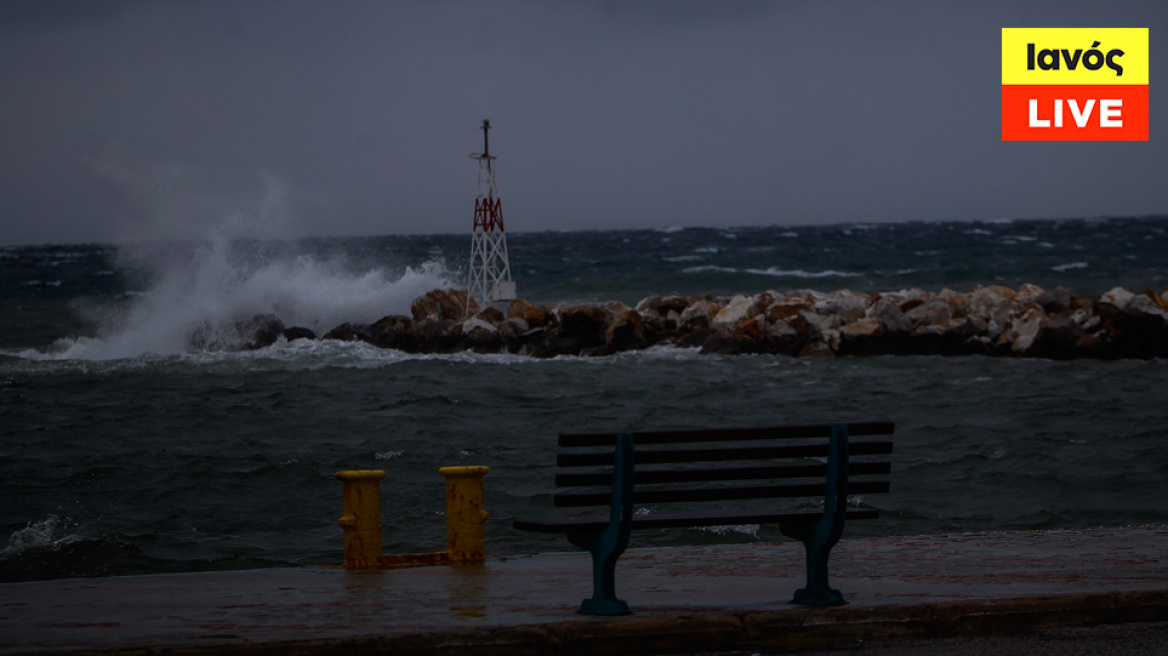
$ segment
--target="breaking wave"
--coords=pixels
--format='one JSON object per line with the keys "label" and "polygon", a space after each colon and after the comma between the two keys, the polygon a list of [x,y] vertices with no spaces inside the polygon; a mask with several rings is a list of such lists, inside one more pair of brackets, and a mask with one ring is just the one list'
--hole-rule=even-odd
{"label": "breaking wave", "polygon": [[257,315],[274,315],[286,325],[307,328],[319,334],[345,322],[370,323],[390,314],[408,314],[412,300],[433,289],[452,286],[453,277],[442,260],[432,260],[400,272],[374,267],[354,270],[343,261],[323,260],[314,256],[289,254],[275,257],[261,257],[229,240],[217,240],[196,249],[189,257],[161,257],[149,264],[154,282],[147,291],[132,293],[127,307],[104,318],[99,336],[83,336],[58,341],[44,353],[22,353],[47,359],[112,360],[148,355],[174,355],[189,351],[193,334],[250,320]]}

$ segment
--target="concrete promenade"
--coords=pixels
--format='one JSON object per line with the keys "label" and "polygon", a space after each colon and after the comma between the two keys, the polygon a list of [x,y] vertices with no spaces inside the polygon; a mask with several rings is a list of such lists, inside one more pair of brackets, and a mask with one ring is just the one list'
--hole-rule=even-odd
{"label": "concrete promenade", "polygon": [[629,550],[617,566],[617,589],[635,614],[611,619],[577,615],[579,600],[590,594],[590,566],[587,554],[553,554],[493,560],[481,565],[423,567],[351,573],[335,568],[282,569],[66,580],[0,585],[0,654],[130,653],[137,654],[473,654],[694,653],[1007,633],[1069,626],[1168,621],[1168,525],[1083,530],[981,533],[843,540],[832,553],[831,579],[851,603],[842,607],[811,609],[788,604],[792,592],[803,583],[803,547],[793,542]]}

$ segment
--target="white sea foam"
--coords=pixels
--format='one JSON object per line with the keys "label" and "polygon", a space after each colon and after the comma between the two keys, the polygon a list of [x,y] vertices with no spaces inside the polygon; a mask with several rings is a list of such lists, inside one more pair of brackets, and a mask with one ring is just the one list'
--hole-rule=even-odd
{"label": "white sea foam", "polygon": [[701,527],[698,530],[719,535],[725,535],[733,533],[743,534],[755,538],[759,537],[760,525],[755,524],[753,525],[725,525]]}
{"label": "white sea foam", "polygon": [[845,272],[833,270],[817,271],[808,271],[800,269],[788,270],[771,267],[764,269],[753,268],[741,269],[730,267],[724,267],[712,265],[706,265],[686,268],[681,271],[686,274],[717,273],[743,273],[774,277],[788,277],[810,279],[837,277],[856,277],[863,274]]}
{"label": "white sea foam", "polygon": [[54,547],[72,543],[81,540],[79,536],[68,533],[68,523],[62,520],[56,515],[49,515],[46,519],[30,524],[25,528],[13,532],[9,539],[8,545],[0,552],[0,557],[8,557],[16,555],[29,549],[41,547]]}
{"label": "white sea foam", "polygon": [[689,274],[713,272],[728,273],[738,273],[738,269],[730,267],[722,267],[711,265],[704,265],[706,266],[689,267],[682,270],[682,273]]}
{"label": "white sea foam", "polygon": [[812,278],[845,277],[855,277],[862,274],[844,272],[833,270],[818,271],[792,270],[785,270],[772,267],[765,269],[746,269],[745,272],[753,274],[780,277]]}
{"label": "white sea foam", "polygon": [[1088,262],[1080,261],[1056,266],[1051,268],[1052,271],[1062,273],[1070,270],[1081,269],[1085,269],[1089,267]]}

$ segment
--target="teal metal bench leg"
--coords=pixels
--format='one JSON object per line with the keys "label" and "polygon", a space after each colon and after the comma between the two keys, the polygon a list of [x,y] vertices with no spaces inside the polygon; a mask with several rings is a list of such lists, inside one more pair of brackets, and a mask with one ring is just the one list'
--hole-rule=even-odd
{"label": "teal metal bench leg", "polygon": [[615,569],[617,561],[627,548],[631,532],[630,525],[632,513],[634,446],[632,435],[627,434],[618,435],[614,454],[613,483],[609,525],[603,532],[589,534],[569,533],[568,537],[571,542],[590,551],[593,565],[593,597],[583,601],[579,613],[597,615],[625,615],[631,612],[627,603],[617,598],[615,592]]}
{"label": "teal metal bench leg", "polygon": [[806,554],[807,585],[795,592],[792,602],[809,605],[842,605],[847,603],[840,591],[828,585],[828,562],[831,549],[841,537],[846,513],[848,478],[848,433],[845,425],[833,425],[829,443],[828,469],[824,503],[824,514],[816,522],[780,523],[780,532],[803,542]]}

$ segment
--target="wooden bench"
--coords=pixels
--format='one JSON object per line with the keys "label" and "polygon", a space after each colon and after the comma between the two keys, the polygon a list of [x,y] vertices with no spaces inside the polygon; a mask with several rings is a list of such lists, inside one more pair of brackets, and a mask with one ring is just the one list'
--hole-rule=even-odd
{"label": "wooden bench", "polygon": [[[820,605],[846,604],[841,593],[828,585],[827,564],[830,550],[841,536],[845,520],[878,518],[878,510],[848,505],[848,496],[889,492],[891,440],[851,440],[853,436],[892,435],[895,426],[891,421],[775,427],[560,435],[555,485],[565,490],[553,495],[556,508],[608,507],[608,516],[561,515],[554,517],[513,519],[515,529],[565,534],[570,542],[591,552],[593,567],[593,597],[584,601],[579,612],[602,615],[629,614],[628,604],[615,596],[615,565],[628,544],[631,530],[777,523],[782,534],[802,541],[806,551],[807,585],[794,593],[793,603]],[[776,504],[778,498],[803,499],[802,504]]]}

